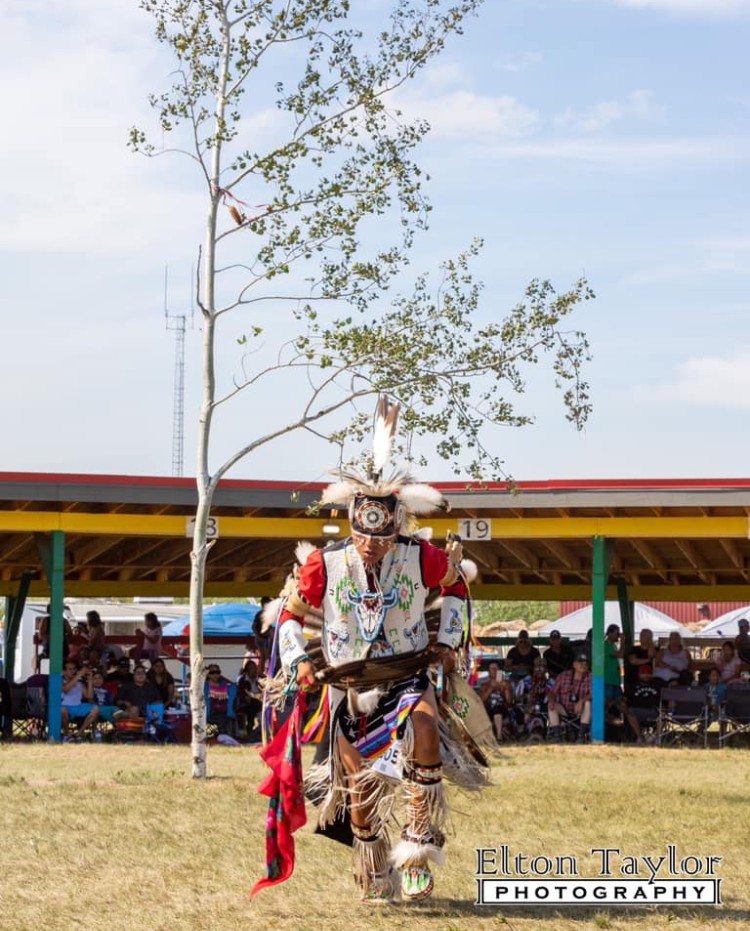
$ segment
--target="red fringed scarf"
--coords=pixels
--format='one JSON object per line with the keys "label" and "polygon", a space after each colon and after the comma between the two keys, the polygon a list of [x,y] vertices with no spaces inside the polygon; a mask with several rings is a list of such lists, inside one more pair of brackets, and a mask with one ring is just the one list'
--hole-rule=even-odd
{"label": "red fringed scarf", "polygon": [[266,876],[256,883],[250,893],[251,900],[262,889],[285,881],[292,875],[295,863],[295,852],[293,834],[306,823],[306,816],[302,783],[301,744],[302,719],[306,706],[306,697],[299,691],[292,713],[270,743],[260,751],[260,756],[272,770],[258,788],[258,792],[269,797],[269,804],[266,823]]}

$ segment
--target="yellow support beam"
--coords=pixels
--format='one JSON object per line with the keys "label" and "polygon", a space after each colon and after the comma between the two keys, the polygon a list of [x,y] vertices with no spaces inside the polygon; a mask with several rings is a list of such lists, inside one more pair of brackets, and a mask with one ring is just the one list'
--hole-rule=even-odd
{"label": "yellow support beam", "polygon": [[[747,539],[750,535],[750,519],[746,516],[712,517],[698,515],[689,517],[607,517],[491,518],[492,539],[569,539],[594,537],[656,539]],[[70,534],[137,536],[187,537],[189,517],[168,515],[98,514],[66,512],[1,511],[0,516],[0,532],[50,532],[58,529]],[[348,532],[348,521],[317,518],[216,517],[219,538],[289,539],[322,539],[324,524],[338,524],[340,539]],[[436,540],[443,539],[448,531],[461,534],[467,520],[440,518],[423,522],[433,528]],[[472,545],[481,545],[481,540],[471,540]]]}

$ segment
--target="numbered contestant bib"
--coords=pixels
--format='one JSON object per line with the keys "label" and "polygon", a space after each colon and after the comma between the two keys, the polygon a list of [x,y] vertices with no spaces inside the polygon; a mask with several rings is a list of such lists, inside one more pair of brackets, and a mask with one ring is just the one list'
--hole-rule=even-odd
{"label": "numbered contestant bib", "polygon": [[401,740],[396,740],[391,744],[386,752],[372,763],[372,769],[386,777],[399,780],[403,780],[403,765],[401,755]]}

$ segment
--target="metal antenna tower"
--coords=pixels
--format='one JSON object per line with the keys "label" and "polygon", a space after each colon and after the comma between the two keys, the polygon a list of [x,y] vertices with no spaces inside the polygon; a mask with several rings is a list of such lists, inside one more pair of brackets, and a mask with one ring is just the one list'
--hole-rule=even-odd
{"label": "metal antenna tower", "polygon": [[185,333],[188,328],[193,329],[194,311],[192,299],[192,273],[191,277],[191,310],[189,327],[187,315],[171,314],[168,309],[168,266],[165,266],[164,289],[164,310],[166,329],[175,332],[175,344],[173,398],[172,472],[172,476],[182,477],[183,473],[184,453],[184,371],[185,349]]}

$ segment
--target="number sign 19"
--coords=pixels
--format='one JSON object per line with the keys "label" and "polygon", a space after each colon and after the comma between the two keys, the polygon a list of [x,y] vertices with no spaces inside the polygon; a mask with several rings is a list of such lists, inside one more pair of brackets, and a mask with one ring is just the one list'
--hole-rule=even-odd
{"label": "number sign 19", "polygon": [[467,519],[458,520],[458,527],[457,532],[464,540],[481,541],[492,540],[492,528],[490,519],[479,519],[475,520]]}

